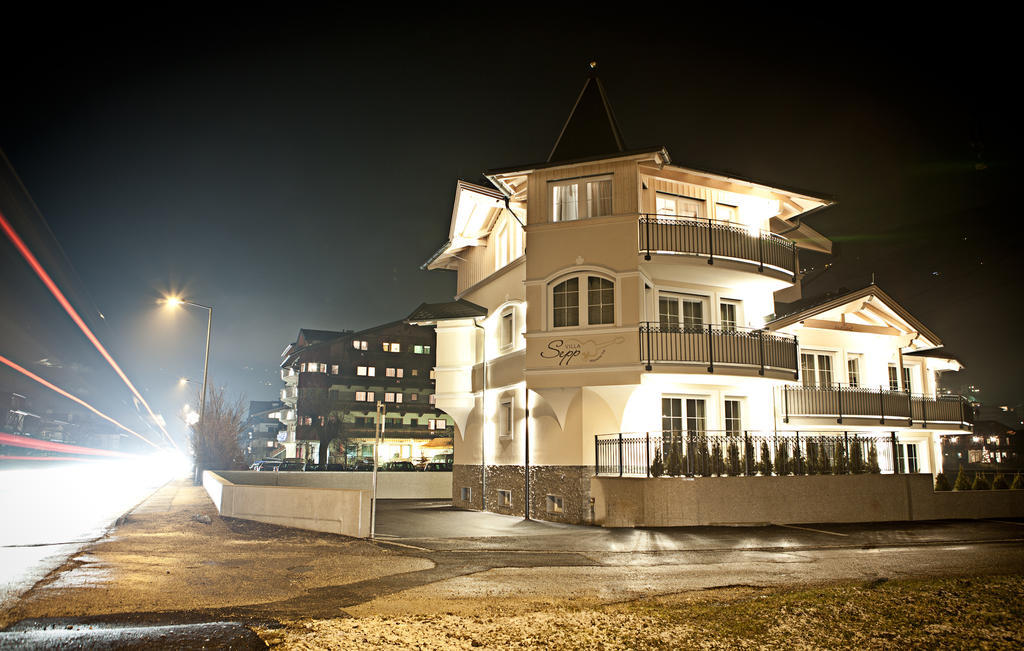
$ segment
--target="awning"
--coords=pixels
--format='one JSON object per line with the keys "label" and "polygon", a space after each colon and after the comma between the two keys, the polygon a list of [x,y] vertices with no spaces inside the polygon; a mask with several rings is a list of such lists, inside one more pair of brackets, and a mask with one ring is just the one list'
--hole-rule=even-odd
{"label": "awning", "polygon": [[439,437],[441,438],[433,438],[422,446],[424,448],[449,449],[453,449],[453,438]]}

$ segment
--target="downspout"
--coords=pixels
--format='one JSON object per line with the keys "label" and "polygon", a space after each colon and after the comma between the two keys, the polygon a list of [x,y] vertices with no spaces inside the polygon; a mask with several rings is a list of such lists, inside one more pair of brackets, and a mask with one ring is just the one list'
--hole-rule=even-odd
{"label": "downspout", "polygon": [[474,326],[481,329],[484,336],[481,343],[483,360],[482,367],[481,417],[481,427],[480,431],[481,443],[481,510],[486,511],[486,469],[485,446],[486,404],[487,371],[486,342],[486,329],[474,320]]}
{"label": "downspout", "polygon": [[525,479],[524,492],[524,519],[530,520],[530,445],[530,441],[529,437],[530,433],[529,425],[530,419],[530,411],[529,388],[525,386],[525,445],[524,464],[525,470],[524,475]]}

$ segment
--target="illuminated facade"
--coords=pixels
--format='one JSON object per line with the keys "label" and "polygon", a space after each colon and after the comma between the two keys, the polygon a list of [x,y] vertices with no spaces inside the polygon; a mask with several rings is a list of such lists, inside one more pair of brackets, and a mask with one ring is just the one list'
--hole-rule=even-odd
{"label": "illuminated facade", "polygon": [[[875,286],[800,308],[800,250],[831,253],[831,242],[803,221],[835,202],[831,198],[673,164],[666,148],[626,149],[598,78],[589,78],[546,162],[485,172],[491,187],[457,183],[449,239],[425,266],[457,271],[457,303],[422,307],[409,321],[437,329],[437,405],[452,417],[455,427],[454,505],[521,515],[528,497],[531,517],[572,522],[593,522],[590,483],[598,469],[596,436],[673,430],[727,433],[788,430],[901,432],[899,461],[911,470],[931,471],[940,453],[935,433],[968,429],[957,407],[933,405],[932,417],[916,418],[921,405],[902,393],[906,389],[935,397],[937,372],[960,368],[955,359],[910,355],[940,346],[941,341]],[[856,403],[846,415],[833,412],[836,395]],[[793,309],[776,308],[776,303],[793,303]]]}

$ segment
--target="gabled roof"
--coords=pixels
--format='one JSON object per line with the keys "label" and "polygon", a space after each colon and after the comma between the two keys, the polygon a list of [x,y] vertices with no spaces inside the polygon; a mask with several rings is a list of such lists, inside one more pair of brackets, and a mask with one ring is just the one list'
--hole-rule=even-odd
{"label": "gabled roof", "polygon": [[421,323],[430,323],[444,320],[461,319],[487,316],[487,309],[466,300],[462,299],[453,302],[437,303],[423,303],[419,306],[406,318],[406,322],[414,324]]}
{"label": "gabled roof", "polygon": [[[880,288],[872,283],[860,289],[815,297],[790,304],[788,312],[768,322],[765,327],[770,330],[778,330],[851,303],[866,299],[865,303],[877,299],[894,315],[904,322],[917,333],[928,340],[933,348],[941,346],[941,339]],[[885,316],[876,307],[872,306],[867,309],[883,317]]]}
{"label": "gabled roof", "polygon": [[603,86],[596,73],[596,62],[591,62],[589,75],[558,136],[550,154],[546,157],[547,162],[566,161],[592,156],[626,151],[625,143]]}

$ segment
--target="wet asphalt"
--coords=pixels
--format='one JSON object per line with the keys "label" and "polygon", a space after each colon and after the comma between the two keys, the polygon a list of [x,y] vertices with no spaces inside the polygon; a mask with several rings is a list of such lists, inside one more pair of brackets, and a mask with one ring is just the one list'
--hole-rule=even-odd
{"label": "wet asphalt", "polygon": [[[71,619],[23,620],[0,634],[0,648],[183,648],[263,649],[263,643],[246,625],[274,625],[277,620],[301,617],[345,617],[344,609],[402,591],[452,579],[477,582],[488,595],[529,588],[531,580],[539,590],[571,584],[582,576],[610,576],[610,581],[632,576],[639,567],[655,568],[644,580],[644,589],[650,589],[660,570],[677,588],[704,589],[752,581],[765,585],[909,574],[1024,572],[1024,519],[962,521],[639,529],[614,529],[526,520],[521,517],[460,510],[441,500],[382,500],[378,506],[377,543],[394,551],[432,560],[432,568],[343,585],[312,589],[297,597],[276,602],[234,607],[158,613],[130,613]],[[528,572],[518,588],[489,571],[521,568]]]}

